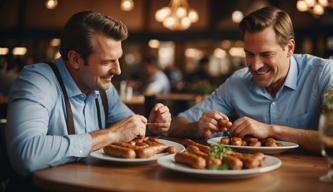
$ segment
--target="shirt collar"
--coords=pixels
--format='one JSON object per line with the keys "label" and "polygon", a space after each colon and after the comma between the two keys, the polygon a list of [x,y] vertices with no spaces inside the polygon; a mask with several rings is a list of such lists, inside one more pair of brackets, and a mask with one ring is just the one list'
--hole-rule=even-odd
{"label": "shirt collar", "polygon": [[288,87],[295,90],[296,88],[297,82],[297,78],[298,72],[297,63],[294,57],[292,56],[291,58],[289,71],[287,75],[287,77],[285,81],[284,86]]}
{"label": "shirt collar", "polygon": [[[298,70],[297,63],[293,55],[291,58],[290,67],[288,72],[287,77],[285,81],[283,86],[285,86],[295,90],[296,89],[297,81]],[[250,83],[251,88],[256,90],[256,91],[264,94],[265,93],[265,89],[257,85],[253,79],[252,73],[251,75],[251,85]],[[250,71],[249,72],[250,74]]]}
{"label": "shirt collar", "polygon": [[[87,96],[83,93],[81,91],[75,82],[66,66],[66,65],[65,61],[61,58],[57,58],[59,59],[54,60],[54,62],[59,71],[61,75],[61,77],[65,85],[68,96],[69,97],[73,97],[80,96],[78,97],[83,97]],[[99,93],[98,91],[95,91],[90,94],[90,95],[95,98],[96,97],[100,94]]]}

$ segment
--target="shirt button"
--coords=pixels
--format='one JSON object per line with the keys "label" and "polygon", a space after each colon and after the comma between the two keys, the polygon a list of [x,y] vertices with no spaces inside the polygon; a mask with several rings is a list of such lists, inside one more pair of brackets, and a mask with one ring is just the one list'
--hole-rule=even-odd
{"label": "shirt button", "polygon": [[275,102],[272,102],[272,105],[275,105]]}
{"label": "shirt button", "polygon": [[82,150],[79,150],[79,153],[82,154]]}

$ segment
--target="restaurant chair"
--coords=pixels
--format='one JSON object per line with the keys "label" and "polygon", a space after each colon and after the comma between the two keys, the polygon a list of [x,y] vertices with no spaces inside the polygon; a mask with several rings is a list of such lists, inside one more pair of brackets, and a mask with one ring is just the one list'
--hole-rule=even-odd
{"label": "restaurant chair", "polygon": [[0,191],[5,191],[8,185],[10,177],[10,166],[8,158],[7,151],[5,143],[5,137],[4,133],[5,133],[6,120],[0,118],[0,171]]}

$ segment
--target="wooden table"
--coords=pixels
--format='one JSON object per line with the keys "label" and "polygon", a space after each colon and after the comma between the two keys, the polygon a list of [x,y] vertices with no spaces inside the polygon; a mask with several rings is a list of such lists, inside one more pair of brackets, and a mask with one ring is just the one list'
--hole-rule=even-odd
{"label": "wooden table", "polygon": [[291,152],[286,152],[277,156],[282,160],[282,165],[279,169],[253,177],[244,179],[224,180],[216,180],[200,178],[196,178],[189,175],[170,171],[158,166],[156,163],[132,166],[115,164],[90,157],[83,162],[63,165],[34,172],[33,177],[34,183],[41,188],[51,191],[152,191],[156,192],[165,191],[195,192],[224,191],[254,191],[258,192],[263,191],[313,191],[317,192],[322,191],[333,191],[333,183],[327,183],[319,181],[319,176],[323,175],[327,170],[327,163],[325,159],[319,156],[314,156]]}

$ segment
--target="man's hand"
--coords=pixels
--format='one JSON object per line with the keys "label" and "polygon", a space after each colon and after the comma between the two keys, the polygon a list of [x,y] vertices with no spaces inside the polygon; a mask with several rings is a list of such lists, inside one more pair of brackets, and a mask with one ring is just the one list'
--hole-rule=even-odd
{"label": "man's hand", "polygon": [[235,136],[242,138],[247,135],[252,135],[250,136],[256,137],[261,139],[273,136],[272,126],[271,125],[260,122],[248,117],[243,117],[234,121],[233,125],[230,130],[232,135]]}
{"label": "man's hand", "polygon": [[220,112],[204,112],[200,118],[198,122],[198,131],[197,129],[196,137],[200,138],[205,137],[203,138],[207,138],[210,136],[219,129],[219,122],[218,124],[219,119],[223,118],[228,120],[228,117],[224,114]]}
{"label": "man's hand", "polygon": [[150,125],[148,123],[148,127],[149,131],[156,135],[162,135],[168,132],[171,122],[171,115],[168,107],[160,103],[157,103],[152,110],[149,116],[149,123],[154,123]]}
{"label": "man's hand", "polygon": [[135,137],[140,136],[145,136],[147,119],[143,116],[139,115],[133,115],[129,117],[114,124],[110,130],[111,134],[115,135],[115,141],[118,142],[127,142],[133,140]]}

